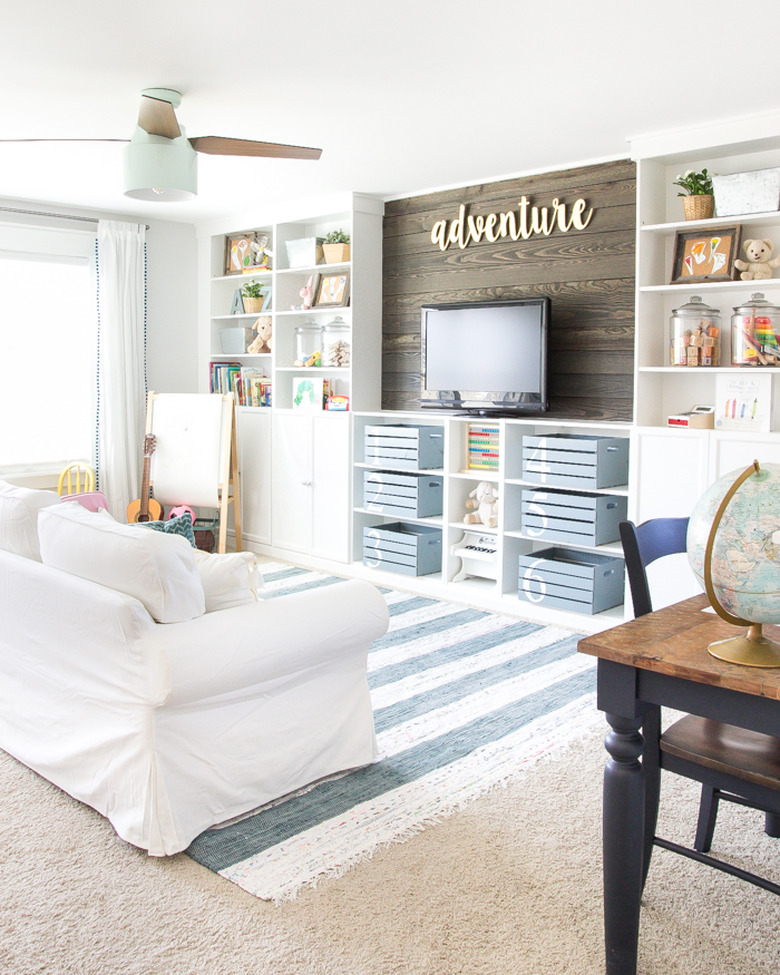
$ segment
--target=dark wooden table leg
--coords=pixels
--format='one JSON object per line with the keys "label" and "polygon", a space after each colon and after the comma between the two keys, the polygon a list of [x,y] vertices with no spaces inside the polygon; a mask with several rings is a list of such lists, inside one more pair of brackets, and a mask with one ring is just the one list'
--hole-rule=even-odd
{"label": "dark wooden table leg", "polygon": [[644,832],[644,779],[640,760],[642,753],[641,717],[629,718],[607,713],[607,720],[612,730],[606,735],[605,746],[610,756],[605,768],[603,794],[603,854],[606,975],[636,975],[640,906],[642,886]]}

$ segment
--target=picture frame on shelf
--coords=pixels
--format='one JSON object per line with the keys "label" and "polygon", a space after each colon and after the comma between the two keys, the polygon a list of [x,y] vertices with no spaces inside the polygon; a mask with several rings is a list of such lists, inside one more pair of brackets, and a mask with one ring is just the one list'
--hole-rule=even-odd
{"label": "picture frame on shelf", "polygon": [[344,307],[349,304],[350,290],[350,273],[346,271],[329,272],[319,274],[314,295],[314,307]]}
{"label": "picture frame on shelf", "polygon": [[252,269],[254,265],[254,253],[252,245],[255,241],[255,233],[240,233],[242,234],[227,235],[225,241],[225,258],[224,271],[225,275],[242,274],[246,270]]}
{"label": "picture frame on shelf", "polygon": [[741,225],[733,225],[696,231],[680,231],[675,234],[674,255],[671,279],[671,284],[687,284],[732,281],[736,279],[737,273],[734,262],[738,255],[742,231]]}

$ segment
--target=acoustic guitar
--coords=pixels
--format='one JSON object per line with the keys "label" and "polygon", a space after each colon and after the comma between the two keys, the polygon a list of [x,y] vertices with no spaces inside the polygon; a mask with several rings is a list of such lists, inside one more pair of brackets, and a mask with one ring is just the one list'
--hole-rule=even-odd
{"label": "acoustic guitar", "polygon": [[128,523],[146,522],[152,520],[161,520],[163,516],[163,509],[159,502],[150,496],[150,467],[151,457],[156,447],[156,437],[151,434],[147,434],[144,439],[144,460],[141,497],[131,502],[127,508],[127,519]]}

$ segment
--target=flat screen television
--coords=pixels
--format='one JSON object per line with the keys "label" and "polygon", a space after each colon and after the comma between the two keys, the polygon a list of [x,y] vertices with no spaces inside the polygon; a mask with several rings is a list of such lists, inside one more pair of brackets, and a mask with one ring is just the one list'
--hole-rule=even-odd
{"label": "flat screen television", "polygon": [[546,297],[501,301],[427,305],[422,307],[422,351],[421,404],[423,408],[447,409],[480,415],[497,414],[541,413],[547,411],[547,348],[550,314],[550,300]]}

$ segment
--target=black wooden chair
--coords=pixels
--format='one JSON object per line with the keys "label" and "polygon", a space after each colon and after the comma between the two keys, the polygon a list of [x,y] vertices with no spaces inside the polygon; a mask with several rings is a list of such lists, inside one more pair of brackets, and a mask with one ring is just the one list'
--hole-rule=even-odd
{"label": "black wooden chair", "polygon": [[[780,886],[751,873],[709,856],[720,800],[726,800],[763,811],[765,815],[765,832],[772,837],[780,837],[780,739],[695,715],[684,715],[661,734],[659,707],[647,714],[643,724],[643,733],[649,743],[657,742],[659,747],[649,747],[645,753],[646,807],[644,872],[646,877],[653,845],[657,845],[708,864],[779,895]],[[687,518],[657,518],[636,526],[627,520],[619,525],[635,616],[639,617],[653,610],[646,568],[660,557],[686,551]],[[660,786],[660,769],[665,769],[702,783],[702,790],[697,827],[693,850],[655,836]]]}

